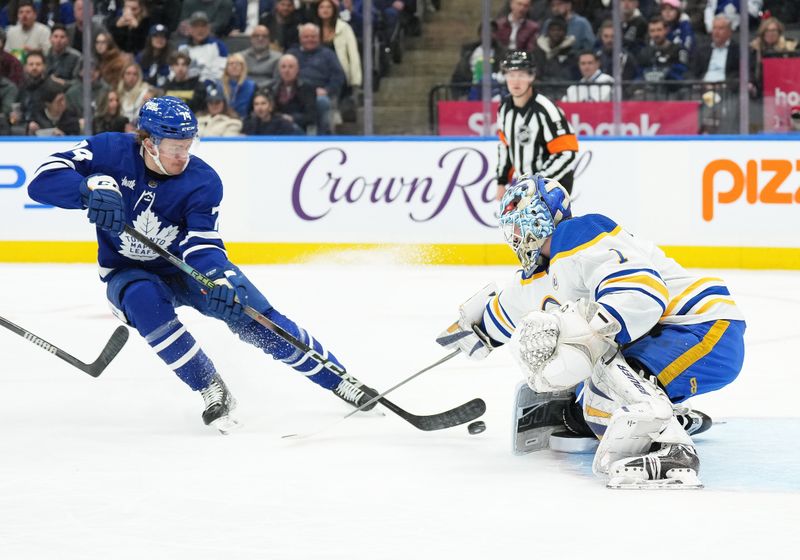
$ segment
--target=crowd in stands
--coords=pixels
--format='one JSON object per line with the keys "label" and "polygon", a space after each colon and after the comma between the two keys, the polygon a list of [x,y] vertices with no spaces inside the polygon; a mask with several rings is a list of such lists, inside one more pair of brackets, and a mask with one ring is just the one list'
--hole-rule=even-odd
{"label": "crowd in stands", "polygon": [[[459,98],[480,99],[484,67],[491,68],[493,96],[504,94],[499,64],[509,50],[523,50],[529,53],[536,66],[536,82],[552,96],[565,101],[607,101],[611,99],[613,83],[613,46],[615,33],[620,32],[622,47],[621,65],[624,99],[685,99],[704,91],[683,87],[693,82],[702,82],[717,91],[730,84],[728,91],[734,96],[739,78],[739,0],[620,0],[621,29],[614,29],[610,0],[510,0],[492,23],[491,50],[486,65],[479,30],[474,41],[464,45],[451,79],[451,93]],[[762,61],[767,57],[800,55],[796,41],[787,35],[787,26],[797,31],[800,20],[800,0],[741,0],[746,5],[750,34],[750,69],[747,78],[751,99],[758,100],[763,93]]]}
{"label": "crowd in stands", "polygon": [[[343,120],[354,120],[363,82],[361,55],[364,18],[361,0],[0,0],[0,135],[72,135],[83,131],[84,97],[84,57],[90,57],[92,125],[94,132],[134,130],[139,109],[148,98],[171,94],[185,100],[198,115],[201,135],[331,134]],[[376,62],[376,83],[391,64],[401,62],[404,34],[418,34],[417,0],[373,0],[371,19],[376,53],[381,55]],[[91,33],[91,53],[84,53],[83,33]],[[84,2],[89,2],[91,20],[84,22]]]}

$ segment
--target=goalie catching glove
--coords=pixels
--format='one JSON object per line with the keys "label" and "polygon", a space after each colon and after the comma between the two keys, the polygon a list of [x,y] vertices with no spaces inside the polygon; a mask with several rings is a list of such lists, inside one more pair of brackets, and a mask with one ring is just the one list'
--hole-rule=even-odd
{"label": "goalie catching glove", "polygon": [[510,344],[511,353],[526,376],[528,384],[536,392],[550,392],[571,388],[590,376],[595,363],[610,352],[616,352],[617,346],[614,337],[622,328],[613,316],[596,302],[580,299],[575,302],[570,302],[553,312],[534,311],[524,317],[513,334]]}
{"label": "goalie catching glove", "polygon": [[495,295],[498,290],[494,283],[488,285],[471,297],[459,307],[459,319],[439,335],[436,339],[437,343],[450,350],[460,349],[469,359],[480,360],[489,355],[493,348],[491,341],[488,335],[481,330],[480,326],[482,321],[484,308],[489,298]]}

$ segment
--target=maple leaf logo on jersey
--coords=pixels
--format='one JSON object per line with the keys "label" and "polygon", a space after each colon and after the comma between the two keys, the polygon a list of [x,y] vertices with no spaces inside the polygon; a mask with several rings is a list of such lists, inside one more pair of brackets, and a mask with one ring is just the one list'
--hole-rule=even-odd
{"label": "maple leaf logo on jersey", "polygon": [[[171,244],[177,237],[179,230],[177,226],[171,226],[161,229],[161,220],[148,208],[140,213],[133,223],[134,228],[164,249],[168,249]],[[149,261],[158,258],[158,254],[153,251],[126,233],[121,234],[121,245],[119,253],[128,258],[141,261]]]}

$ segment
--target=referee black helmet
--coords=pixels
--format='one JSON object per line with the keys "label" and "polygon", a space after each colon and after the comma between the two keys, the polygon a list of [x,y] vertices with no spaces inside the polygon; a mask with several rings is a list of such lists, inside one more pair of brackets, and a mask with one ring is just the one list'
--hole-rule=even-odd
{"label": "referee black helmet", "polygon": [[508,53],[502,62],[501,69],[504,72],[512,70],[524,70],[533,73],[534,71],[534,65],[531,58],[527,52],[519,50],[515,50]]}

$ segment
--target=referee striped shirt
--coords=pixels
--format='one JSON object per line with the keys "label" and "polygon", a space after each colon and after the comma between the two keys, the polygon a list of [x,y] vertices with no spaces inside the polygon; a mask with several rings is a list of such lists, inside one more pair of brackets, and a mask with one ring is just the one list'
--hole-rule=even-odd
{"label": "referee striped shirt", "polygon": [[536,173],[552,179],[560,180],[571,177],[578,150],[578,142],[573,130],[562,110],[544,95],[535,92],[524,107],[516,107],[510,95],[504,98],[498,110],[498,133],[499,137],[497,179],[499,185],[506,185],[523,174]]}

